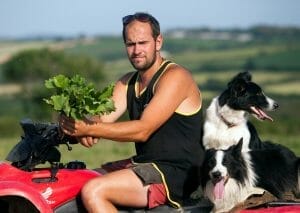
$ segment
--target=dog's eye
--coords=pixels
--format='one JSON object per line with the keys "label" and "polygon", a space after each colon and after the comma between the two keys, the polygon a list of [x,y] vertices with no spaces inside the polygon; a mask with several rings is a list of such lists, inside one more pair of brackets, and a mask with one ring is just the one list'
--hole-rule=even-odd
{"label": "dog's eye", "polygon": [[209,158],[208,164],[207,164],[209,168],[210,168],[214,167],[215,163],[215,161],[212,157],[210,160]]}

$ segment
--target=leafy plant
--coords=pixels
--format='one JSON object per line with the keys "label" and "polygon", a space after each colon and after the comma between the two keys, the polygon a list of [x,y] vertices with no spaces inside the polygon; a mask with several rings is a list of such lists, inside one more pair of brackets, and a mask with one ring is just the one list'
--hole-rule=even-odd
{"label": "leafy plant", "polygon": [[53,106],[54,110],[64,113],[68,116],[77,119],[81,119],[85,116],[90,115],[99,115],[108,114],[115,110],[114,101],[111,99],[114,87],[113,83],[106,87],[101,91],[97,91],[92,83],[87,84],[85,79],[77,74],[71,78],[69,78],[61,74],[49,79],[45,81],[45,87],[55,91],[53,95],[47,99],[43,99],[46,103]]}

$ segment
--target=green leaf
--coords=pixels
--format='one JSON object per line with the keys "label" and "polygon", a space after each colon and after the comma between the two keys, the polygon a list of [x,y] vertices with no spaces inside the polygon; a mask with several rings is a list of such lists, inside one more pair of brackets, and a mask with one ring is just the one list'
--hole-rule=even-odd
{"label": "green leaf", "polygon": [[53,82],[55,86],[55,87],[60,88],[67,88],[69,86],[69,82],[70,80],[66,77],[63,75],[59,75],[53,78]]}
{"label": "green leaf", "polygon": [[51,89],[55,88],[55,87],[52,80],[50,79],[48,80],[46,80],[45,83],[45,87],[49,89]]}
{"label": "green leaf", "polygon": [[101,91],[97,91],[92,83],[87,83],[83,77],[76,75],[71,78],[66,77],[63,75],[57,75],[45,81],[45,87],[49,89],[55,89],[55,93],[51,95],[48,99],[46,98],[43,99],[46,103],[52,106],[54,110],[65,113],[66,115],[71,117],[75,119],[82,119],[86,115],[99,115],[108,114],[115,110],[114,101],[113,103],[112,97],[114,86],[114,84],[110,84]]}

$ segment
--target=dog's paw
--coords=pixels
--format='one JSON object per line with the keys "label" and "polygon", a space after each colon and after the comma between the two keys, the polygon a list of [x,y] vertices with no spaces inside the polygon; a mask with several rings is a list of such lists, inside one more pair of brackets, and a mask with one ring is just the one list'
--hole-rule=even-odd
{"label": "dog's paw", "polygon": [[200,199],[204,197],[203,190],[201,186],[198,186],[198,187],[195,191],[191,193],[190,198],[195,199]]}

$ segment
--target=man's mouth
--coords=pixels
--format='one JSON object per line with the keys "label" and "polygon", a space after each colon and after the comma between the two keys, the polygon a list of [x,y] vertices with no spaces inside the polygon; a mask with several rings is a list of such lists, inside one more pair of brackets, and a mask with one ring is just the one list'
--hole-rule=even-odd
{"label": "man's mouth", "polygon": [[264,112],[261,108],[253,106],[250,107],[252,113],[257,116],[254,116],[261,120],[268,120],[273,121],[272,117],[271,117]]}

